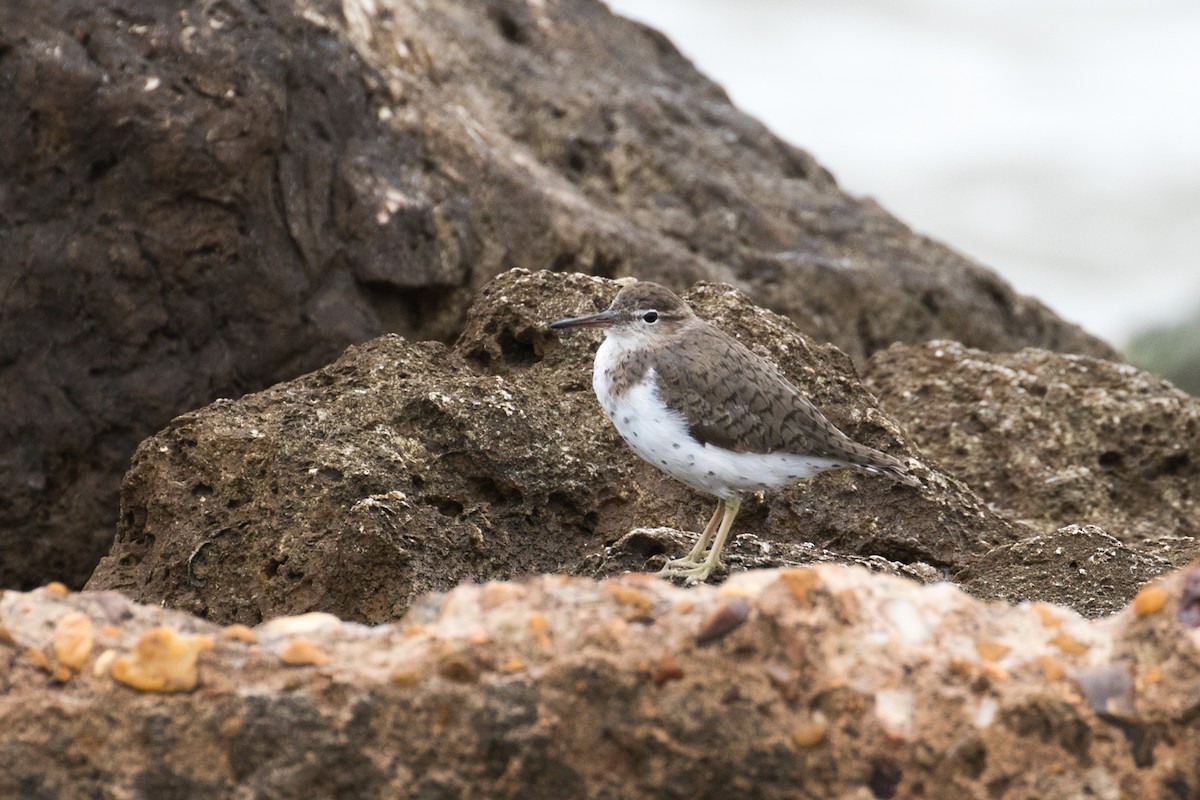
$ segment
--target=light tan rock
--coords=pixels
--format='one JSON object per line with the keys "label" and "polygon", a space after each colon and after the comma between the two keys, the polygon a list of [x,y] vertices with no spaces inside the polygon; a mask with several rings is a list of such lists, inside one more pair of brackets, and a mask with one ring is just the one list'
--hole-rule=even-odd
{"label": "light tan rock", "polygon": [[[667,796],[1014,798],[1191,796],[1200,785],[1195,686],[1200,682],[1200,563],[1155,583],[1155,596],[1107,619],[1089,621],[1066,608],[981,602],[946,583],[929,585],[834,565],[737,573],[723,585],[682,589],[643,574],[602,581],[546,575],[514,584],[467,585],[420,600],[402,622],[373,628],[322,618],[283,619],[255,628],[257,642],[220,637],[220,627],[181,614],[91,593],[56,597],[44,590],[0,595],[0,658],[6,687],[0,705],[0,796],[18,796],[20,787],[34,785],[59,798],[90,797],[95,791],[174,791],[217,797],[244,795],[426,797],[435,791],[460,796],[661,798]],[[162,627],[215,640],[198,664],[202,690],[168,695],[134,692],[87,670],[61,686],[21,659],[23,650],[50,648],[58,621],[72,612],[113,623],[117,641],[132,642]],[[301,635],[329,657],[319,663],[287,666],[278,658],[278,644]]]}

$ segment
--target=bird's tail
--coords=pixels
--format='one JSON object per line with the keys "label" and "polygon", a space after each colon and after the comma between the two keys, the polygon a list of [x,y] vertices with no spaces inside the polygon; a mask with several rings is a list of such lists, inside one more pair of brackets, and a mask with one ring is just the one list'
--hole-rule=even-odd
{"label": "bird's tail", "polygon": [[896,465],[860,465],[863,470],[869,473],[890,478],[896,481],[912,487],[918,487],[922,486],[921,481],[913,474],[909,470],[903,463],[898,462]]}
{"label": "bird's tail", "polygon": [[854,465],[869,473],[886,477],[909,486],[919,487],[923,484],[910,470],[904,462],[890,455],[863,446],[863,450],[869,451],[869,456],[856,461]]}

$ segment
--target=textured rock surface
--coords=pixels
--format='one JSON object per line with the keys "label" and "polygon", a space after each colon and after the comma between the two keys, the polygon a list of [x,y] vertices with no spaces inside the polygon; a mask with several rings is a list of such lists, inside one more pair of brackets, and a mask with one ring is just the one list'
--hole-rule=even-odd
{"label": "textured rock surface", "polygon": [[921,347],[896,346],[878,354],[866,370],[867,384],[926,455],[970,486],[1002,514],[1031,523],[1047,533],[1070,524],[1095,524],[1125,543],[1159,549],[1174,543],[1176,565],[1196,554],[1195,539],[1200,533],[1200,400],[1132,366],[1034,350],[992,355],[951,342],[932,342]]}
{"label": "textured rock surface", "polygon": [[[454,347],[387,337],[352,349],[332,366],[234,402],[220,402],[178,418],[139,448],[125,482],[118,540],[87,585],[120,590],[144,602],[162,602],[225,622],[255,622],[285,613],[321,610],[359,621],[395,620],[422,591],[449,588],[462,578],[486,580],[543,571],[596,575],[649,568],[656,553],[680,554],[684,546],[639,539],[630,547],[606,548],[641,523],[700,530],[713,504],[634,457],[604,418],[590,388],[591,359],[600,337],[575,335],[560,340],[544,322],[607,304],[619,287],[603,278],[513,271],[492,282],[471,310],[464,334]],[[848,471],[831,473],[743,508],[736,531],[757,537],[734,545],[727,560],[733,568],[822,560],[829,553],[930,564],[929,572],[962,569],[972,557],[1017,538],[1017,527],[988,511],[968,489],[940,473],[921,471],[927,485],[917,490],[878,477]],[[700,313],[774,358],[839,426],[861,440],[901,456],[914,454],[859,385],[850,361],[833,347],[813,345],[784,318],[758,309],[730,288],[708,284],[687,295]]]}
{"label": "textured rock surface", "polygon": [[[1122,614],[1092,623],[1049,604],[983,604],[946,583],[926,586],[857,569],[827,566],[736,574],[723,586],[684,590],[646,575],[600,581],[546,575],[516,584],[467,585],[424,600],[399,624],[367,629],[320,614],[226,629],[157,607],[137,606],[116,593],[9,592],[0,597],[0,796],[75,799],[107,794],[154,797],[272,797],[773,798],[1190,798],[1200,793],[1200,705],[1200,565],[1146,588]],[[113,681],[113,663],[132,654],[147,636],[214,643],[200,654],[196,691],[152,695]],[[94,646],[65,668],[56,654],[83,617],[96,628]]]}
{"label": "textured rock surface", "polygon": [[[870,373],[898,427],[859,384],[852,365],[894,342],[949,336],[986,351],[1035,346],[1107,357],[1111,351],[955,253],[910,231],[871,202],[848,197],[816,162],[739,113],[659,35],[611,16],[599,3],[227,1],[166,6],[139,0],[0,2],[0,586],[28,584],[48,576],[81,583],[113,531],[117,479],[138,439],[167,423],[138,449],[124,487],[117,542],[89,585],[116,591],[0,593],[0,797],[838,797],[1200,797],[1197,685],[1200,566],[1142,590],[1130,610],[1096,623],[1051,606],[986,604],[934,579],[951,574],[980,596],[1061,600],[1088,615],[1115,610],[1142,582],[1195,551],[1196,404],[1128,367],[1035,351],[996,357],[955,344],[877,352]],[[589,387],[596,336],[554,337],[543,323],[605,306],[616,286],[564,271],[655,278],[682,289],[703,278],[725,280],[791,320],[757,309],[729,287],[702,283],[688,294],[698,311],[776,361],[854,438],[918,463],[921,490],[845,471],[745,505],[728,552],[729,582],[685,591],[644,575],[588,580],[655,566],[707,520],[711,504],[633,457],[601,415]],[[237,401],[220,401],[166,423],[175,413],[296,375],[385,330],[448,342],[386,337],[349,350],[331,366]],[[319,614],[218,629],[314,608],[393,625],[369,628]],[[451,587],[538,572],[574,573],[507,583]],[[820,563],[848,561],[915,582]],[[807,562],[813,569],[740,571]],[[512,264],[556,271],[504,273]]]}
{"label": "textured rock surface", "polygon": [[229,0],[166,4],[136,0],[6,2],[0,2],[0,414],[0,585],[32,585],[50,576],[80,584],[113,535],[118,481],[137,442],[175,415],[221,396],[236,396],[329,362],[346,345],[392,330],[417,338],[452,339],[472,295],[493,276],[512,265],[659,278],[678,288],[704,277],[729,281],[857,359],[893,341],[945,336],[993,350],[1029,345],[1105,356],[1111,351],[961,256],[909,230],[872,202],[846,196],[812,157],[785,144],[738,111],[660,35],[610,15],[599,2],[458,2]]}
{"label": "textured rock surface", "polygon": [[1168,571],[1173,563],[1183,563],[1185,555],[1196,553],[1195,541],[1189,538],[1178,539],[1169,546],[1163,540],[1128,546],[1095,525],[1071,525],[1055,531],[1024,537],[1018,541],[995,548],[975,559],[954,579],[975,595],[1014,602],[1038,600],[1067,606],[1091,618],[1114,613],[1124,606],[1143,583]]}

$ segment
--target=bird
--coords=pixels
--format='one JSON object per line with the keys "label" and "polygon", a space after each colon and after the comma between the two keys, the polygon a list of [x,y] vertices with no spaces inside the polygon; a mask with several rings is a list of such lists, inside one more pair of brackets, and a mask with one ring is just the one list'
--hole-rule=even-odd
{"label": "bird", "polygon": [[602,328],[606,335],[595,356],[592,387],[606,416],[636,455],[693,489],[717,498],[717,508],[691,551],[685,557],[668,560],[659,575],[683,579],[688,585],[706,581],[721,564],[720,556],[744,495],[780,489],[832,469],[858,468],[913,487],[921,484],[903,461],[853,440],[836,428],[771,361],[755,353],[726,332],[697,316],[688,304],[664,286],[648,281],[633,281],[623,287],[603,312],[558,320],[548,326],[555,331],[583,328]]}

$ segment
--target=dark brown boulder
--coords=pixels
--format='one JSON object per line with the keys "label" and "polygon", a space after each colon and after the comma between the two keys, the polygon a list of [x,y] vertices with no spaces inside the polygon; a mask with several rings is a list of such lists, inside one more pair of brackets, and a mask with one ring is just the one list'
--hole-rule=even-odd
{"label": "dark brown boulder", "polygon": [[911,231],[872,202],[848,196],[811,156],[785,144],[738,110],[659,34],[611,15],[598,1],[575,0],[550,6],[498,1],[336,3],[325,0],[231,0],[169,4],[141,0],[20,2],[0,1],[0,240],[0,585],[27,586],[53,576],[79,586],[109,543],[115,523],[118,481],[137,442],[180,412],[261,388],[327,363],[347,346],[392,330],[415,339],[453,339],[471,298],[490,278],[513,266],[656,278],[682,289],[703,278],[727,281],[858,359],[892,342],[943,336],[995,351],[1027,345],[1107,356],[1110,350],[960,255]]}
{"label": "dark brown boulder", "polygon": [[[180,417],[139,447],[124,484],[118,540],[87,585],[189,610],[221,622],[254,622],[284,614],[323,609],[347,619],[377,622],[397,618],[421,592],[449,588],[462,579],[493,580],[540,572],[604,575],[657,567],[656,555],[679,544],[645,538],[609,548],[637,525],[665,525],[698,531],[711,512],[712,499],[692,492],[634,456],[604,418],[590,387],[591,361],[599,336],[557,337],[544,323],[607,303],[619,288],[606,280],[577,275],[513,271],[492,282],[472,308],[463,337],[451,348],[388,336],[351,349],[330,367],[236,401],[223,401]],[[924,564],[927,575],[958,570],[991,547],[1016,540],[1017,527],[988,511],[964,485],[936,471],[920,472],[928,485],[916,490],[873,475],[837,471],[745,507],[735,532],[754,535],[744,548],[729,548],[731,569],[826,560],[831,552],[857,562],[875,555],[897,562]],[[852,436],[903,457],[916,454],[860,387],[849,359],[829,345],[814,345],[783,317],[756,308],[730,287],[703,285],[687,295],[701,313],[777,361]]]}

